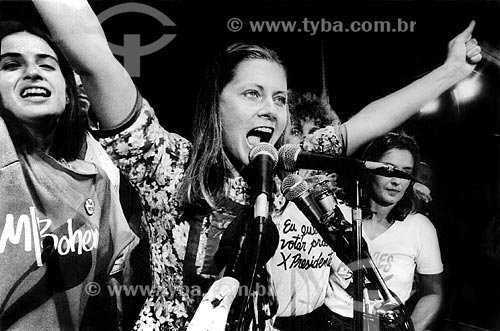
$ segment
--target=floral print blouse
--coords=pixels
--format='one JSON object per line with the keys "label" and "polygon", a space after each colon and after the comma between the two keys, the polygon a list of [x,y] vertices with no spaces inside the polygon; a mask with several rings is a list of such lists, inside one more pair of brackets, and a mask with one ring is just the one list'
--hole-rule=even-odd
{"label": "floral print blouse", "polygon": [[[160,124],[153,110],[146,100],[139,95],[133,114],[133,118],[123,127],[108,132],[100,131],[101,143],[118,167],[140,194],[143,208],[142,222],[147,226],[150,244],[150,261],[152,273],[152,286],[149,296],[146,300],[134,329],[139,330],[183,330],[195,311],[200,293],[185,285],[183,281],[183,267],[190,227],[188,222],[181,215],[179,205],[175,194],[184,176],[189,160],[192,145],[188,140],[176,134],[166,131]],[[338,154],[341,150],[339,141],[336,136],[338,132],[328,129],[316,131],[313,137],[306,140],[304,148],[315,146],[317,151],[326,151],[333,148],[333,154]],[[238,204],[249,205],[248,187],[243,178],[227,178],[225,184],[228,198]],[[198,260],[200,254],[204,254],[203,242],[207,240],[207,228],[213,219],[223,230],[229,222],[220,221],[220,216],[228,213],[224,210],[216,210],[203,217],[202,225],[205,229],[199,238]],[[279,208],[284,202],[282,195],[276,195],[274,205]]]}

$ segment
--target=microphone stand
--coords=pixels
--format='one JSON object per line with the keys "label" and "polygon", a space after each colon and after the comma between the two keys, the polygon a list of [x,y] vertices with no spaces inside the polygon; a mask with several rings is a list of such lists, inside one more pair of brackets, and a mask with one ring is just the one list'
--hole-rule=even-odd
{"label": "microphone stand", "polygon": [[[351,253],[354,262],[353,279],[353,315],[352,326],[354,331],[370,331],[372,328],[368,321],[364,328],[364,302],[363,300],[364,280],[363,268],[367,267],[373,269],[375,275],[370,275],[370,280],[375,282],[385,300],[391,304],[399,304],[392,295],[374,264],[369,253],[365,256],[362,246],[362,220],[361,197],[361,189],[360,180],[366,174],[366,170],[359,166],[353,168],[350,174],[353,182],[354,190],[351,192],[352,224],[353,229],[352,234],[352,241],[353,243]],[[417,180],[410,175],[392,166],[375,169],[370,169],[369,172],[373,174],[385,176]],[[404,325],[407,329],[412,330],[413,326],[411,320]],[[407,317],[404,311],[400,313]]]}
{"label": "microphone stand", "polygon": [[250,321],[246,321],[247,310],[250,304],[249,299],[252,298],[254,308],[253,311],[253,316],[252,320],[254,321],[253,328],[255,330],[260,330],[261,326],[259,325],[260,321],[257,309],[257,296],[258,294],[255,287],[255,279],[257,274],[257,270],[259,266],[259,260],[261,248],[262,239],[264,230],[264,226],[265,218],[261,216],[254,218],[259,224],[251,224],[251,226],[258,226],[257,237],[254,244],[255,248],[254,260],[251,263],[251,269],[250,279],[248,283],[243,285],[249,286],[247,287],[248,293],[245,295],[240,313],[236,330],[240,331],[244,331],[248,326]]}
{"label": "microphone stand", "polygon": [[[270,216],[270,197],[265,193],[259,193],[255,199],[253,207],[254,211],[253,222],[247,223],[248,228],[247,239],[251,254],[247,260],[249,274],[244,276],[245,281],[241,284],[248,287],[243,292],[245,293],[236,329],[238,331],[247,331],[253,320],[252,330],[264,330],[263,319],[259,310],[259,289],[257,285],[260,284],[257,274],[262,273],[268,258],[262,248],[264,235],[268,236],[267,241],[272,242],[272,238],[273,230],[269,228]],[[273,250],[277,248],[277,236],[276,239],[276,245]],[[251,308],[251,312],[247,311]]]}
{"label": "microphone stand", "polygon": [[[262,242],[266,225],[270,216],[270,205],[272,193],[273,177],[272,173],[278,158],[277,152],[273,146],[267,143],[260,143],[252,148],[249,153],[249,158],[251,165],[251,177],[257,185],[254,188],[256,195],[253,207],[254,210],[253,221],[246,225],[250,231],[247,237],[250,242],[248,243],[251,257],[248,261],[250,274],[241,276],[245,279],[242,286],[247,286],[247,294],[244,296],[242,308],[240,312],[237,326],[237,330],[245,330],[253,320],[253,330],[263,330],[261,315],[258,310],[259,293],[256,285],[259,280],[256,280],[258,273],[262,274],[262,269],[267,261],[262,261]],[[253,307],[253,311],[249,315],[247,311],[249,307]]]}
{"label": "microphone stand", "polygon": [[353,244],[351,253],[355,262],[353,273],[353,317],[352,324],[353,330],[363,330],[363,293],[364,283],[363,279],[362,246],[362,216],[360,198],[361,194],[360,189],[360,183],[358,179],[355,179],[354,186],[355,184],[354,201],[352,208],[352,224],[353,228],[352,235],[353,236],[352,240]]}
{"label": "microphone stand", "polygon": [[[282,190],[286,199],[294,202],[318,232],[323,239],[332,249],[343,262],[349,263],[349,267],[353,273],[352,283],[353,311],[353,317],[351,321],[352,330],[413,330],[413,326],[400,300],[389,289],[371,257],[366,244],[362,237],[361,193],[359,181],[356,181],[356,195],[351,190],[347,196],[348,204],[351,207],[353,222],[349,222],[345,220],[333,194],[333,187],[328,179],[318,180],[311,190],[305,181],[298,175],[293,174],[284,179]],[[383,299],[381,305],[376,307],[368,304],[365,315],[365,303],[363,299],[368,299],[365,283],[365,276],[367,281],[375,285]],[[352,231],[348,236],[347,231]]]}
{"label": "microphone stand", "polygon": [[[351,323],[352,331],[363,331],[364,311],[363,299],[364,281],[364,272],[367,266],[364,259],[368,256],[368,264],[372,261],[368,253],[363,251],[362,224],[361,193],[360,180],[358,179],[362,173],[362,169],[358,168],[353,171],[349,179],[353,181],[353,186],[356,189],[345,197],[349,200],[348,204],[351,208],[352,220],[352,228],[350,252],[346,249],[346,256],[350,253],[350,257],[352,262],[350,268],[353,273],[353,317]],[[334,251],[336,251],[335,239],[330,238],[327,228],[321,227],[316,227],[320,234],[327,242]],[[377,281],[376,277],[369,277]],[[308,217],[308,219],[314,219],[314,217]]]}

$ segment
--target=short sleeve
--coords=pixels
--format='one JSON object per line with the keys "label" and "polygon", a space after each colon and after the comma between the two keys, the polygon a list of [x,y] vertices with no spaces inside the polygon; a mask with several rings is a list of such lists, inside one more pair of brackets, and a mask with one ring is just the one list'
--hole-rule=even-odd
{"label": "short sleeve", "polygon": [[420,214],[415,215],[417,223],[418,238],[416,262],[416,270],[418,273],[427,275],[438,274],[443,271],[443,264],[441,258],[439,243],[436,230],[434,226],[428,218]]}

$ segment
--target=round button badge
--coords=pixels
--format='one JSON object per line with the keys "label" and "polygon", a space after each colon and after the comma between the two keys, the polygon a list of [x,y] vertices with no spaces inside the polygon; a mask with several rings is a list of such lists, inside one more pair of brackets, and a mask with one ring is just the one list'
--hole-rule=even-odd
{"label": "round button badge", "polygon": [[89,198],[85,201],[84,205],[86,212],[89,216],[92,216],[95,210],[95,204],[93,200]]}

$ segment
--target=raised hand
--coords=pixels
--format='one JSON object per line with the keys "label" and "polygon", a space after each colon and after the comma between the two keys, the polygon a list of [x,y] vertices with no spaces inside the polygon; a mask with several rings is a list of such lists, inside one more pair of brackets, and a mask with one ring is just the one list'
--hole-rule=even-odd
{"label": "raised hand", "polygon": [[453,66],[461,71],[464,76],[468,76],[475,68],[475,66],[482,60],[481,49],[476,39],[472,38],[472,33],[475,26],[475,21],[471,21],[468,27],[448,43],[448,55],[445,63]]}

